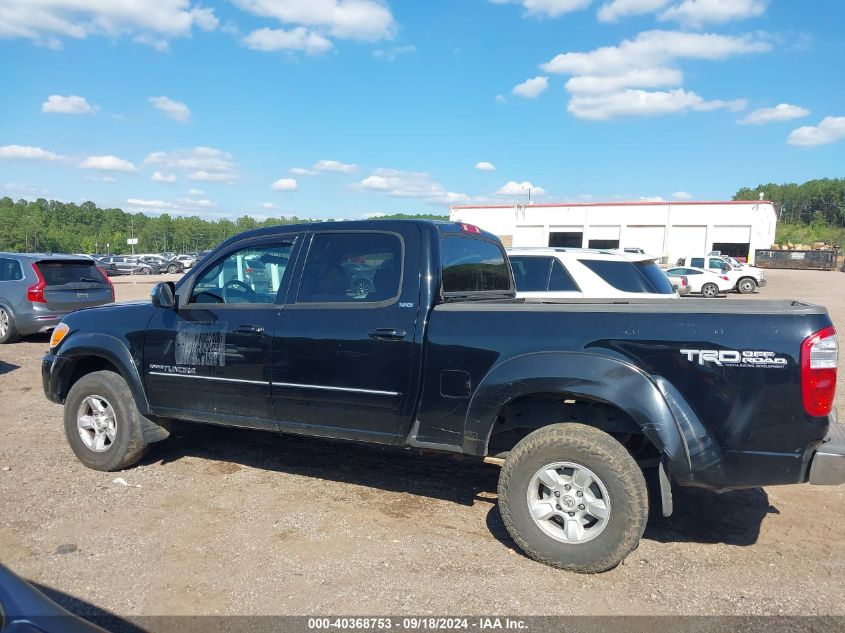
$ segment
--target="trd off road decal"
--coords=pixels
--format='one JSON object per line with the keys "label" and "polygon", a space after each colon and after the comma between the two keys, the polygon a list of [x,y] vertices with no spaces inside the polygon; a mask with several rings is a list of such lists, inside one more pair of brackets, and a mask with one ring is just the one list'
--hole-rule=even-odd
{"label": "trd off road decal", "polygon": [[688,361],[702,365],[711,363],[717,366],[740,367],[777,368],[785,368],[789,362],[787,358],[778,356],[773,352],[768,351],[732,350],[703,350],[681,349],[680,353],[686,356]]}
{"label": "trd off road decal", "polygon": [[202,366],[225,366],[225,342],[227,327],[227,323],[215,322],[179,322],[177,329],[175,348],[175,363],[179,365]]}

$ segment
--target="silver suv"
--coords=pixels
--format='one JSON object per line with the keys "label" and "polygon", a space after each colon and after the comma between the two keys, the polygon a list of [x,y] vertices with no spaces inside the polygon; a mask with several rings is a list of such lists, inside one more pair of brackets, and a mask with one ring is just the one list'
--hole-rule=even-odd
{"label": "silver suv", "polygon": [[0,344],[13,342],[22,336],[51,330],[58,324],[63,316],[75,310],[114,302],[114,289],[106,274],[89,258],[55,254],[28,254],[0,252]]}

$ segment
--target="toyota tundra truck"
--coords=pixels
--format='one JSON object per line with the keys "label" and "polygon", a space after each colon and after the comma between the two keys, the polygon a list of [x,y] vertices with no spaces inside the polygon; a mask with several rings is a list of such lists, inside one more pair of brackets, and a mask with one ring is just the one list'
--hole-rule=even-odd
{"label": "toyota tundra truck", "polygon": [[[43,388],[48,399],[64,405],[64,430],[72,451],[86,467],[107,471],[126,469],[140,460],[152,443],[168,438],[171,425],[183,420],[455,454],[499,465],[498,508],[511,537],[531,557],[548,565],[579,572],[600,572],[616,566],[639,544],[652,505],[666,516],[672,513],[672,484],[716,491],[781,484],[840,484],[845,482],[845,434],[833,411],[837,366],[837,339],[826,308],[797,301],[726,302],[628,299],[623,301],[516,299],[509,261],[498,238],[472,225],[444,222],[376,220],[267,227],[228,239],[177,283],[159,282],[148,301],[86,309],[68,315],[55,330],[42,365]],[[642,275],[635,265],[620,260],[615,276]],[[656,482],[650,500],[646,478]]]}

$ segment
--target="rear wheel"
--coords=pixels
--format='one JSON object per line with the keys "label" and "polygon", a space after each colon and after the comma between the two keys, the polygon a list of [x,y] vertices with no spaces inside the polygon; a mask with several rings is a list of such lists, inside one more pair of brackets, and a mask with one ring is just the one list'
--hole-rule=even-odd
{"label": "rear wheel", "polygon": [[109,371],[98,371],[83,376],[71,388],[64,404],[64,426],[66,437],[76,457],[89,468],[105,471],[121,470],[138,462],[147,451],[148,444],[143,437],[143,426],[154,423],[139,412],[127,384],[119,374]]}
{"label": "rear wheel", "polygon": [[147,267],[143,267],[140,272],[144,275],[149,275],[152,273],[151,269]]}
{"label": "rear wheel", "polygon": [[644,531],[648,515],[648,497],[646,484],[641,469],[623,446],[608,434],[591,427],[574,423],[548,425],[528,435],[511,451],[502,468],[498,486],[500,511],[506,527],[516,543],[528,556],[547,565],[582,573],[599,573],[615,567],[637,546]]}
{"label": "rear wheel", "polygon": [[714,283],[706,283],[702,288],[701,292],[704,297],[711,298],[718,296],[719,292],[718,286]]}
{"label": "rear wheel", "polygon": [[748,294],[752,293],[756,290],[757,286],[756,281],[752,278],[743,278],[738,282],[737,287],[740,293],[744,294]]}
{"label": "rear wheel", "polygon": [[15,325],[14,318],[9,310],[1,306],[0,307],[0,344],[11,343],[15,342],[20,338]]}
{"label": "rear wheel", "polygon": [[169,265],[171,266],[168,266],[167,271],[170,274],[174,274],[178,272],[178,270],[177,266],[173,265]]}

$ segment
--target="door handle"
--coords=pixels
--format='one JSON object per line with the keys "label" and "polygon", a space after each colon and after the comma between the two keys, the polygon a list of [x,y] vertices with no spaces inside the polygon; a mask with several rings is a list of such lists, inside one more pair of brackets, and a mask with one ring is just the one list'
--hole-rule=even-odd
{"label": "door handle", "polygon": [[367,334],[370,338],[378,340],[401,340],[405,338],[407,334],[405,330],[390,328],[379,328],[371,331]]}
{"label": "door handle", "polygon": [[264,328],[260,326],[256,325],[241,325],[236,327],[232,330],[234,334],[249,335],[259,335],[264,333]]}

